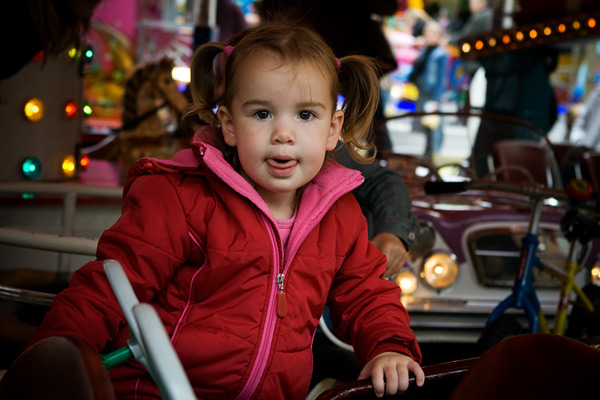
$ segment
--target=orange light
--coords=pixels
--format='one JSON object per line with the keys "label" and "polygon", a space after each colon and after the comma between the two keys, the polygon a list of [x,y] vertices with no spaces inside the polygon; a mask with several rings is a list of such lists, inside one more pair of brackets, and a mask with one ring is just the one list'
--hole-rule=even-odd
{"label": "orange light", "polygon": [[573,21],[572,25],[575,30],[576,30],[580,29],[581,25],[579,21],[575,20],[576,21]]}
{"label": "orange light", "polygon": [[90,159],[88,155],[86,154],[82,154],[79,162],[81,167],[83,171],[85,171],[89,165],[90,161]]}
{"label": "orange light", "polygon": [[518,41],[522,41],[524,39],[524,35],[521,31],[517,32],[515,36]]}
{"label": "orange light", "polygon": [[479,40],[475,43],[475,48],[478,50],[482,50],[484,46],[484,45],[483,41]]}
{"label": "orange light", "polygon": [[66,104],[64,109],[66,117],[71,120],[76,118],[77,112],[77,106],[76,102],[71,100]]}
{"label": "orange light", "polygon": [[493,37],[489,39],[488,43],[490,47],[494,47],[497,43],[496,38],[493,38]]}
{"label": "orange light", "polygon": [[564,33],[566,31],[566,27],[564,23],[563,25],[562,23],[558,25],[558,30],[560,33]]}
{"label": "orange light", "polygon": [[502,36],[502,42],[505,44],[509,44],[511,40],[510,36],[506,34]]}
{"label": "orange light", "polygon": [[596,26],[596,20],[594,18],[590,18],[589,20],[588,18],[588,23],[587,23],[589,28],[595,28]]}
{"label": "orange light", "polygon": [[529,35],[531,39],[535,39],[537,37],[538,33],[535,29],[532,29],[529,33]]}
{"label": "orange light", "polygon": [[552,33],[552,29],[549,27],[545,27],[543,32],[544,32],[545,35],[548,36]]}

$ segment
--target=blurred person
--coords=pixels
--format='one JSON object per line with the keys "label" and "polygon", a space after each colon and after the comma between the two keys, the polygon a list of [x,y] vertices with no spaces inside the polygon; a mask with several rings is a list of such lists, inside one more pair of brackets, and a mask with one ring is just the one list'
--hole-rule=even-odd
{"label": "blurred person", "polygon": [[490,6],[488,0],[469,0],[469,9],[470,15],[457,33],[454,38],[459,39],[465,36],[473,35],[483,33],[491,30],[493,19],[493,10]]}
{"label": "blurred person", "polygon": [[[470,81],[479,67],[485,70],[485,82],[481,82],[480,87],[485,93],[485,100],[482,106],[484,112],[514,117],[533,124],[546,133],[552,128],[557,116],[557,103],[550,79],[550,74],[556,67],[558,59],[558,50],[549,47],[540,46],[529,49],[515,50],[481,57],[476,60],[465,60],[465,71]],[[520,139],[520,132],[508,132],[504,129],[496,129],[489,120],[482,119],[473,148],[474,166],[478,177],[482,178],[490,172],[489,165],[495,143],[505,139]],[[480,34],[491,31],[494,25],[494,12],[487,0],[469,0],[470,16],[460,31],[451,36],[451,42],[457,44],[460,39],[467,36]]]}
{"label": "blurred person", "polygon": [[597,85],[590,93],[584,103],[581,111],[575,118],[572,125],[569,136],[569,141],[573,142],[573,143],[593,149],[597,152],[600,152],[600,113],[597,111],[600,110],[600,85]]}
{"label": "blurred person", "polygon": [[[469,16],[465,22],[458,31],[453,32],[450,36],[450,42],[456,45],[463,37],[480,34],[491,30],[493,25],[493,10],[489,5],[488,0],[469,0]],[[479,62],[475,60],[466,60],[464,63],[465,72],[470,79],[475,73],[477,69],[481,66]]]}
{"label": "blurred person", "polygon": [[[443,33],[441,28],[436,21],[430,20],[426,25],[424,31],[424,35],[426,42],[426,46],[414,62],[413,69],[408,79],[418,87],[419,91],[419,95],[416,104],[417,111],[434,112],[440,110],[440,105],[446,86],[446,69],[448,61],[448,55],[443,43]],[[427,141],[425,153],[430,159],[434,153],[439,153],[443,140],[443,133],[441,121],[432,119],[428,120],[433,123],[426,122],[423,117],[418,124],[418,128],[425,131],[427,137]]]}
{"label": "blurred person", "polygon": [[249,27],[243,12],[240,6],[232,0],[217,0],[216,9],[216,23],[217,27],[209,27],[208,12],[209,0],[200,0],[200,6],[196,21],[196,25],[194,33],[194,40],[193,49],[205,43],[212,41],[214,36],[212,29],[217,29],[215,41],[226,42],[233,36]]}

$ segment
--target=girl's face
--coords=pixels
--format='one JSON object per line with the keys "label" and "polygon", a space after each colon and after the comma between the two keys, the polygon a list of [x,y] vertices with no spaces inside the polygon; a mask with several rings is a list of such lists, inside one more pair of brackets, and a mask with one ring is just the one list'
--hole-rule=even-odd
{"label": "girl's face", "polygon": [[[340,135],[344,116],[341,110],[334,111],[330,91],[330,84],[319,70],[308,62],[297,65],[281,64],[276,57],[257,55],[249,60],[237,76],[237,89],[230,107],[220,107],[218,113],[225,141],[228,145],[236,147],[240,163],[244,172],[276,217],[290,218],[297,189],[308,183],[319,171],[323,164],[326,152],[334,149]],[[286,211],[281,213],[273,211],[281,209]]]}

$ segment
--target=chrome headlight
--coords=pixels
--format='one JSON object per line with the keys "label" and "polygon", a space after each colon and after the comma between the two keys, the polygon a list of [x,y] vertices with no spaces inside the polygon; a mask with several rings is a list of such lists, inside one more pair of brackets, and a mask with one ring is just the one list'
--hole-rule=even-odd
{"label": "chrome headlight", "polygon": [[403,295],[410,295],[414,293],[417,289],[418,285],[418,279],[415,273],[409,268],[404,268],[395,276],[394,281],[401,289]]}
{"label": "chrome headlight", "polygon": [[436,235],[435,231],[431,223],[427,222],[419,221],[419,230],[417,234],[416,238],[414,242],[410,247],[410,251],[409,253],[411,260],[416,260],[423,257],[431,252],[434,246]]}
{"label": "chrome headlight", "polygon": [[444,252],[434,252],[425,259],[420,276],[431,288],[439,290],[444,289],[452,285],[455,281],[458,275],[458,266],[455,255]]}

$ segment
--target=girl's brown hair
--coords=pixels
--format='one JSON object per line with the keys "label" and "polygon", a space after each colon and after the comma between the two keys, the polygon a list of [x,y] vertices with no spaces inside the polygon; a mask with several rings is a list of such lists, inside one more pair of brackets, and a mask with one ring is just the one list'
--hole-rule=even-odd
{"label": "girl's brown hair", "polygon": [[[235,155],[235,150],[225,144],[214,110],[217,105],[230,106],[236,93],[240,69],[253,56],[275,57],[283,64],[293,64],[310,63],[318,68],[331,84],[330,92],[333,109],[336,109],[338,93],[344,97],[342,108],[345,116],[341,134],[343,141],[352,157],[360,162],[368,162],[374,159],[376,151],[371,135],[372,129],[372,121],[379,97],[379,89],[376,63],[366,56],[352,55],[338,60],[331,49],[317,33],[303,26],[275,23],[266,23],[258,27],[250,29],[232,39],[230,43],[235,46],[228,56],[223,53],[224,45],[220,43],[208,43],[196,49],[191,64],[191,81],[190,86],[193,102],[184,117],[188,120],[198,118],[211,126],[215,141],[231,163]],[[368,155],[363,157],[361,150],[365,151]]]}

